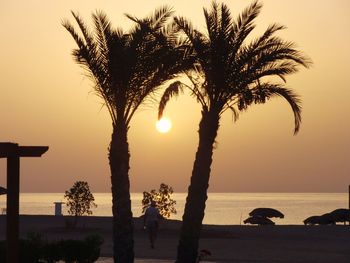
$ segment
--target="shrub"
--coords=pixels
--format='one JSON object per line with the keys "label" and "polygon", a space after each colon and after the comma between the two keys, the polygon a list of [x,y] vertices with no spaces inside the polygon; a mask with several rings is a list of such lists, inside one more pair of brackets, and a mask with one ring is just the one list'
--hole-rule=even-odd
{"label": "shrub", "polygon": [[67,199],[66,205],[69,207],[68,213],[75,216],[74,222],[70,224],[72,228],[76,226],[78,216],[81,216],[85,214],[89,215],[93,214],[92,213],[91,207],[97,207],[97,206],[94,202],[94,197],[89,188],[89,186],[87,182],[82,181],[78,181],[74,183],[74,185],[69,190],[65,192],[64,198]]}
{"label": "shrub", "polygon": [[[67,263],[91,263],[96,262],[100,255],[100,248],[104,240],[98,235],[91,235],[82,240],[74,240],[72,239],[48,242],[41,239],[30,237],[27,239],[20,239],[20,262],[31,263],[39,263],[43,262],[52,263],[60,261],[63,261]],[[6,241],[0,241],[0,262],[6,262]]]}
{"label": "shrub", "polygon": [[158,193],[155,189],[154,189],[149,192],[144,191],[143,193],[142,208],[142,212],[143,214],[150,205],[152,200],[155,201],[160,214],[161,215],[166,218],[169,218],[172,213],[176,215],[176,211],[175,207],[176,201],[171,198],[171,194],[173,194],[173,188],[163,183],[160,186]]}
{"label": "shrub", "polygon": [[[42,250],[44,243],[42,239],[40,234],[32,233],[30,233],[26,239],[20,239],[19,242],[19,248],[20,252],[19,259],[20,262],[32,263],[36,263],[40,262],[40,259],[42,254]],[[0,241],[0,262],[6,262],[6,252],[7,254],[6,240],[2,241]]]}
{"label": "shrub", "polygon": [[79,181],[75,182],[72,188],[65,192],[64,198],[68,200],[66,204],[69,208],[68,213],[71,215],[80,216],[86,214],[90,215],[92,214],[91,207],[97,207],[97,206],[94,202],[94,197],[89,188],[89,186],[87,182],[82,181]]}

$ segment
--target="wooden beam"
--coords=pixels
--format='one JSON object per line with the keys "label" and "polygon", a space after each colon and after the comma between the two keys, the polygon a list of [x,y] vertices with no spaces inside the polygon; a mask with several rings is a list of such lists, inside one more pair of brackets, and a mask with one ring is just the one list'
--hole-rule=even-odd
{"label": "wooden beam", "polygon": [[47,146],[20,146],[18,150],[18,153],[20,157],[40,157],[47,151],[49,147]]}
{"label": "wooden beam", "polygon": [[0,158],[4,158],[16,156],[23,157],[39,157],[47,151],[49,147],[47,146],[18,146],[18,144],[14,143],[0,143]]}

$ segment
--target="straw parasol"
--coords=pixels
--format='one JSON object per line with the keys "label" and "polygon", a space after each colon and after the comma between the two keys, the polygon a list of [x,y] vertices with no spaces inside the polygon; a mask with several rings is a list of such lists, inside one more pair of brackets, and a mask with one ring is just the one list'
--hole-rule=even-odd
{"label": "straw parasol", "polygon": [[0,187],[0,195],[8,194],[7,193],[7,189],[1,186]]}
{"label": "straw parasol", "polygon": [[257,216],[253,216],[248,218],[243,221],[245,225],[246,224],[250,224],[263,225],[275,225],[275,223],[271,220],[269,218]]}
{"label": "straw parasol", "polygon": [[330,213],[331,218],[336,222],[343,222],[345,225],[345,222],[350,221],[350,211],[349,209],[339,208],[341,209],[337,209],[331,212]]}
{"label": "straw parasol", "polygon": [[275,209],[271,208],[257,208],[255,209],[249,213],[250,216],[255,217],[273,218],[274,217],[280,218],[284,218],[284,215],[279,211]]}
{"label": "straw parasol", "polygon": [[303,221],[305,225],[334,225],[335,223],[335,222],[332,218],[330,213],[327,213],[320,216],[311,216],[307,218]]}

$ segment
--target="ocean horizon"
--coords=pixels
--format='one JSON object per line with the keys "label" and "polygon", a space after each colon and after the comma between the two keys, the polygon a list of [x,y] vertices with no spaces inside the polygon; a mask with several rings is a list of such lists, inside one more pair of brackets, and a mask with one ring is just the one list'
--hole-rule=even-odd
{"label": "ocean horizon", "polygon": [[[203,220],[203,224],[230,225],[238,225],[243,224],[243,220],[247,218],[250,211],[258,207],[269,207],[274,208],[282,212],[286,217],[282,219],[272,219],[277,225],[298,225],[303,224],[303,220],[309,216],[325,214],[339,208],[348,208],[348,193],[287,193],[208,193],[208,198],[206,205],[205,216]],[[55,211],[55,207],[54,202],[65,202],[64,193],[20,193],[20,214],[35,215],[54,215]],[[112,198],[111,193],[93,193],[97,207],[92,209],[94,216],[112,216]],[[174,219],[181,220],[183,213],[187,193],[173,193],[172,198],[177,202],[176,205],[177,214],[171,215],[170,219]],[[131,193],[132,209],[134,218],[142,215],[142,193]],[[0,196],[0,209],[6,207],[6,196]],[[66,204],[62,204],[62,211],[64,215],[68,215]]]}

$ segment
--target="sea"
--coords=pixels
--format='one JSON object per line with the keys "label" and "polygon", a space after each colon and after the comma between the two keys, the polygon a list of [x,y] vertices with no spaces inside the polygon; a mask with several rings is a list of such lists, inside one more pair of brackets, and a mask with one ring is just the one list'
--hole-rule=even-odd
{"label": "sea", "polygon": [[[309,216],[325,214],[339,208],[348,208],[349,201],[349,197],[348,193],[208,193],[208,199],[206,203],[205,216],[203,220],[203,224],[230,225],[241,225],[248,216],[249,212],[258,207],[267,207],[274,208],[282,212],[286,216],[282,219],[272,219],[277,225],[298,225],[303,224],[303,220]],[[64,194],[60,193],[20,193],[20,214],[27,215],[55,215],[55,202],[63,202],[62,207],[62,214],[68,215],[67,208],[65,204]],[[112,216],[112,200],[111,193],[93,193],[97,207],[92,209],[93,216]],[[176,202],[175,207],[178,213],[171,215],[170,219],[176,219],[181,220],[183,213],[187,193],[174,193],[172,197]],[[142,215],[142,193],[131,193],[133,217],[137,217]],[[0,197],[0,214],[6,206],[6,194]]]}

